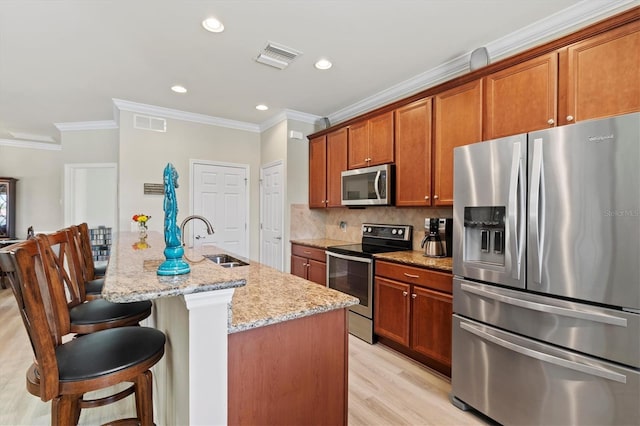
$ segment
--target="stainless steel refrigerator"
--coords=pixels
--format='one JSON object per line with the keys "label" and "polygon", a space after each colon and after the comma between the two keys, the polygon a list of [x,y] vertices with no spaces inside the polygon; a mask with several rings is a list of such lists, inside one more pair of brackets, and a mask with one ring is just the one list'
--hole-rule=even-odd
{"label": "stainless steel refrigerator", "polygon": [[595,120],[459,147],[454,150],[454,254],[452,402],[462,409],[472,407],[502,424],[569,425],[640,425],[640,113],[635,113],[606,119]]}

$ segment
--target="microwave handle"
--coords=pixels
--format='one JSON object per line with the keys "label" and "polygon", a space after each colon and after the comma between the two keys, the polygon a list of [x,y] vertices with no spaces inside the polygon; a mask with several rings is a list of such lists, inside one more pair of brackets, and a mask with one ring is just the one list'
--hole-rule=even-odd
{"label": "microwave handle", "polygon": [[381,172],[379,169],[376,173],[375,181],[374,182],[374,186],[377,198],[379,201],[381,198],[379,185],[380,181]]}

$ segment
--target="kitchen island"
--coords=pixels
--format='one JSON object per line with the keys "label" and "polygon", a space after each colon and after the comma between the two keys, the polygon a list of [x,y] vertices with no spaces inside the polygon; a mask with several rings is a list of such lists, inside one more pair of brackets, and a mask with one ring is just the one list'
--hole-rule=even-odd
{"label": "kitchen island", "polygon": [[347,370],[348,350],[346,308],[358,302],[355,298],[246,259],[247,266],[225,268],[207,259],[203,255],[224,252],[211,247],[200,250],[185,250],[185,257],[190,260],[191,274],[173,277],[156,276],[156,268],[163,260],[164,239],[160,233],[151,232],[145,241],[139,241],[136,233],[119,233],[114,240],[102,297],[115,302],[154,300],[154,312],[148,324],[167,333],[166,355],[155,370],[154,397],[157,424],[263,424],[268,423],[347,424]]}

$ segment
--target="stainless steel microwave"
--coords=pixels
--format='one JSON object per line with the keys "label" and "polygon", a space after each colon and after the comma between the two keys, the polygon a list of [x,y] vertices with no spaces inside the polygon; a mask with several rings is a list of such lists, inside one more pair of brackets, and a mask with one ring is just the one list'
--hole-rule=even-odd
{"label": "stainless steel microwave", "polygon": [[341,204],[345,206],[389,205],[393,205],[393,179],[394,167],[390,164],[343,171],[341,174],[341,185],[342,189]]}

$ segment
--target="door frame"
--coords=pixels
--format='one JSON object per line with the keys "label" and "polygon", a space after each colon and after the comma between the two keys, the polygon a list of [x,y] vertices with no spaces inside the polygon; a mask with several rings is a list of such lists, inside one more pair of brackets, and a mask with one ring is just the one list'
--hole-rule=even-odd
{"label": "door frame", "polygon": [[259,197],[260,201],[260,208],[259,217],[260,221],[259,232],[259,258],[262,263],[262,255],[263,231],[262,226],[264,214],[264,188],[262,184],[264,176],[264,170],[271,167],[278,166],[278,165],[282,167],[282,172],[283,180],[282,184],[283,191],[281,203],[282,203],[281,208],[282,215],[281,216],[280,226],[282,231],[281,257],[280,270],[284,272],[285,262],[285,225],[286,187],[286,180],[284,162],[282,159],[261,165],[260,170],[260,193]]}
{"label": "door frame", "polygon": [[65,226],[74,225],[78,225],[71,219],[75,199],[74,182],[73,178],[76,171],[83,169],[96,169],[101,168],[114,170],[116,179],[116,188],[114,208],[114,217],[115,223],[112,224],[114,233],[118,232],[119,226],[119,186],[118,163],[68,163],[64,165],[64,192],[63,201],[64,209],[63,218]]}
{"label": "door frame", "polygon": [[[246,192],[245,196],[246,210],[246,228],[245,241],[246,253],[244,253],[245,258],[250,258],[251,249],[250,244],[251,220],[251,216],[250,195],[251,191],[250,178],[250,165],[246,164],[197,159],[189,159],[189,215],[192,215],[194,211],[195,196],[194,191],[194,165],[199,164],[213,166],[228,167],[241,168],[245,170],[246,182]],[[187,241],[191,241],[191,238]]]}

